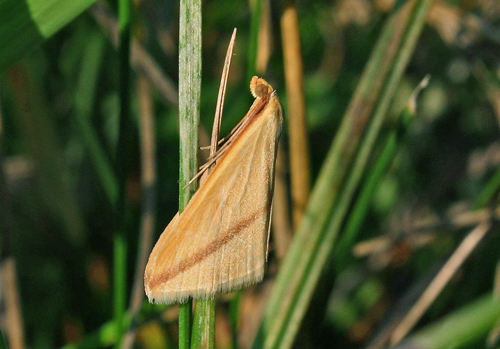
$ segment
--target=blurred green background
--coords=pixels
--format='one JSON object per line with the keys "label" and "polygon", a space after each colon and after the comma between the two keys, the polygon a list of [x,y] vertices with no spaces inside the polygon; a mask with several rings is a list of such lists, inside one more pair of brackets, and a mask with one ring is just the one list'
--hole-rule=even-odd
{"label": "blurred green background", "polygon": [[[14,257],[25,347],[52,348],[81,341],[102,328],[112,317],[113,204],[116,194],[116,175],[113,169],[118,138],[119,100],[119,54],[109,38],[109,31],[96,20],[103,6],[84,11],[90,4],[83,2],[73,15],[55,11],[35,20],[49,27],[53,16],[61,18],[52,30],[19,28],[20,37],[13,35],[28,11],[5,0],[0,2],[0,38],[3,70],[0,75],[1,157],[1,258]],[[429,73],[432,79],[417,99],[417,112],[400,143],[391,165],[376,188],[356,243],[384,235],[394,242],[380,253],[370,248],[367,256],[352,259],[350,252],[343,268],[329,268],[321,280],[295,343],[296,348],[367,347],[391,318],[391,312],[406,312],[415,299],[410,292],[420,293],[474,225],[447,227],[444,218],[487,206],[496,207],[500,158],[500,3],[494,0],[474,1],[435,1],[391,105],[389,120],[400,114],[414,88]],[[313,184],[385,22],[401,6],[390,1],[297,1],[303,68],[311,178]],[[147,0],[135,2],[132,33],[174,89],[169,98],[152,85],[157,184],[156,189],[154,241],[178,210],[178,129],[176,91],[178,80],[178,2]],[[248,87],[248,76],[251,16],[250,3],[223,0],[203,2],[201,123],[206,131],[211,129],[224,57],[233,28],[239,29],[230,73],[221,133],[225,136],[242,117],[252,102]],[[432,323],[493,291],[499,282],[500,238],[496,222],[420,321],[419,327]],[[132,74],[131,126],[132,152],[125,155],[132,168],[126,187],[128,211],[128,287],[132,287],[140,227],[141,198],[138,81],[145,71],[134,67]],[[143,305],[135,347],[176,347],[175,314],[160,322],[159,309]],[[287,116],[288,107],[280,29],[281,2],[270,2],[270,60],[263,76],[276,88]],[[222,348],[234,347],[229,318],[232,296],[222,298],[217,307],[216,346]],[[245,302],[241,301],[238,337],[242,348],[251,344],[256,328]],[[408,238],[396,234],[431,216],[443,226]],[[8,298],[3,290],[0,312],[2,332],[8,340]],[[465,341],[457,346],[483,347],[490,327],[470,344]],[[272,245],[268,279],[273,280],[278,263]],[[106,4],[110,15],[116,17],[116,2]],[[283,146],[289,149],[286,125]],[[252,293],[266,286],[257,286]]]}

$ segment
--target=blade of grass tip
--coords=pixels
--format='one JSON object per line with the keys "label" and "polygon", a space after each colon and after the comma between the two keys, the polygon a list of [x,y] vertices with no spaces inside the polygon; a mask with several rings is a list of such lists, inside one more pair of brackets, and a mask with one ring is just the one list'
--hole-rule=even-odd
{"label": "blade of grass tip", "polygon": [[130,49],[132,0],[119,0],[119,14],[120,45],[119,50],[119,64],[120,84],[119,88],[120,108],[119,134],[117,150],[115,159],[116,163],[116,173],[118,176],[118,198],[116,206],[116,226],[114,236],[114,259],[113,270],[114,286],[113,290],[114,308],[114,318],[119,332],[114,347],[120,349],[122,342],[123,332],[125,328],[124,322],[126,302],[127,248],[127,227],[126,182],[128,177],[131,152],[130,148],[131,144],[130,137],[132,133],[130,118]]}
{"label": "blade of grass tip", "polygon": [[500,315],[500,299],[488,294],[465,306],[442,319],[425,327],[392,348],[397,349],[422,348],[431,349],[440,349],[462,347],[467,347],[467,344],[474,343],[485,336],[498,319]]}
{"label": "blade of grass tip", "polygon": [[236,27],[233,31],[228,48],[225,59],[222,74],[218,95],[218,96],[212,131],[210,150],[210,154],[209,157],[211,157],[216,153],[220,131],[221,121],[223,112],[228,76],[236,37],[237,30]]}
{"label": "blade of grass tip", "polygon": [[[155,223],[156,201],[156,164],[155,157],[156,153],[153,103],[150,84],[144,77],[138,77],[138,89],[140,132],[141,158],[141,184],[143,196],[142,201],[141,226],[139,241],[137,262],[135,271],[130,304],[129,311],[134,319],[141,307],[142,302],[144,298],[144,272],[150,251],[152,247]],[[123,346],[124,349],[132,347],[135,337],[135,332],[129,332],[125,338]]]}
{"label": "blade of grass tip", "polygon": [[257,53],[259,37],[259,33],[261,14],[261,0],[250,0],[250,9],[251,15],[250,22],[250,36],[248,50],[247,81],[250,81],[253,76],[256,75],[257,69]]}
{"label": "blade of grass tip", "polygon": [[[195,311],[193,319],[192,343],[190,348],[213,348],[215,344],[215,299],[203,299],[195,301]],[[217,102],[213,125],[209,158],[213,157],[217,150],[217,147],[222,116],[225,96],[229,71],[236,37],[236,29],[234,29],[227,51],[223,68]],[[210,167],[204,174],[200,180],[201,184],[212,169]]]}
{"label": "blade of grass tip", "polygon": [[[312,194],[303,220],[300,224],[289,251],[283,263],[269,300],[259,333],[254,344],[254,348],[287,348],[291,346],[308,305],[316,284],[332,250],[335,239],[372,147],[398,84],[424,23],[432,0],[423,0],[409,3],[389,21],[383,31],[365,71],[348,110],[334,143],[328,155]],[[385,85],[365,140],[338,205],[334,205],[336,190],[342,184],[338,181],[344,177],[345,168],[349,163],[362,131],[371,108],[381,85]]]}
{"label": "blade of grass tip", "polygon": [[281,33],[283,45],[284,67],[287,94],[289,129],[290,165],[292,205],[293,228],[297,227],[304,214],[305,208],[310,192],[310,180],[309,147],[307,137],[307,131],[306,116],[303,80],[303,65],[300,44],[300,36],[297,9],[294,0],[288,0],[284,2],[284,7],[281,19]]}
{"label": "blade of grass tip", "polygon": [[[196,183],[184,188],[191,178],[195,176],[197,172],[198,132],[200,107],[201,79],[201,0],[180,0],[179,34],[179,116],[180,146],[179,193],[179,212],[183,211],[196,189]],[[187,302],[179,304],[179,349],[186,349],[190,347],[192,302],[188,300]]]}
{"label": "blade of grass tip", "polygon": [[337,253],[335,257],[335,266],[338,272],[342,271],[349,263],[352,259],[351,249],[356,239],[369,207],[378,184],[388,169],[394,158],[400,143],[416,113],[416,99],[419,92],[428,84],[429,76],[426,76],[415,89],[410,98],[406,106],[401,113],[396,122],[396,126],[389,134],[375,163],[368,172],[368,176],[357,198],[344,229],[336,249]]}
{"label": "blade of grass tip", "polygon": [[400,342],[406,335],[416,324],[425,312],[441,292],[465,260],[484,237],[492,225],[488,220],[480,224],[467,235],[459,246],[433,280],[416,303],[396,328],[393,333],[390,341],[392,346]]}

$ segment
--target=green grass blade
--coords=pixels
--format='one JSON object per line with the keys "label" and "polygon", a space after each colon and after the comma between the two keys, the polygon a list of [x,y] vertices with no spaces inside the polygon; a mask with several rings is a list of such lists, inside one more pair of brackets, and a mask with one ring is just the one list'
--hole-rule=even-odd
{"label": "green grass blade", "polygon": [[494,296],[489,294],[454,312],[441,320],[427,326],[395,347],[400,349],[407,348],[420,348],[433,349],[466,347],[469,344],[473,343],[486,336],[489,330],[494,326],[496,321],[500,318],[500,298]]}
{"label": "green grass blade", "polygon": [[[185,189],[183,188],[197,172],[198,132],[200,113],[201,75],[201,0],[181,0],[180,5],[179,50],[179,122],[180,134],[179,213],[183,210],[196,190],[196,185],[192,184]],[[179,305],[179,348],[186,349],[190,347],[191,301]]]}
{"label": "green grass blade", "polygon": [[[390,19],[382,34],[351,103],[334,143],[328,155],[312,194],[304,218],[297,231],[271,293],[258,336],[254,344],[254,348],[289,348],[292,344],[321,273],[334,246],[334,242],[351,200],[362,174],[388,108],[424,23],[431,1],[416,2],[410,16],[403,12]],[[347,169],[354,157],[354,151],[360,141],[360,136],[372,109],[370,103],[379,100],[368,131],[366,135],[346,185],[341,185]],[[345,188],[336,204],[339,188]]]}
{"label": "green grass blade", "polygon": [[368,176],[356,200],[355,204],[344,228],[342,236],[339,240],[336,250],[335,263],[336,270],[341,271],[352,261],[351,250],[371,203],[378,184],[389,168],[395,156],[408,127],[415,116],[416,108],[415,109],[417,93],[429,82],[427,77],[415,90],[406,106],[397,119],[396,127],[390,131],[385,141],[379,156],[373,166],[368,172]]}
{"label": "green grass blade", "polygon": [[67,24],[93,4],[97,0],[76,0],[72,1],[60,0],[0,0],[0,73],[16,61],[40,45],[44,40],[48,38]]}
{"label": "green grass blade", "polygon": [[191,348],[197,348],[210,349],[214,348],[215,342],[215,303],[214,299],[208,299],[204,300],[197,300],[195,303],[195,310],[193,318],[193,327],[191,341]]}

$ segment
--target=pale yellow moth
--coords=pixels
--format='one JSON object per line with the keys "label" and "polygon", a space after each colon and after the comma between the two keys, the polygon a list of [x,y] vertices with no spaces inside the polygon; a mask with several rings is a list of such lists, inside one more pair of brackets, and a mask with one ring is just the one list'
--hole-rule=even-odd
{"label": "pale yellow moth", "polygon": [[150,302],[163,303],[181,302],[189,297],[198,298],[212,298],[218,293],[226,293],[263,280],[268,249],[276,155],[283,122],[282,108],[276,93],[264,79],[253,77],[249,86],[255,100],[246,115],[231,132],[229,138],[201,169],[200,173],[213,165],[211,172],[181,214],[176,215],[162,233],[149,258],[145,272],[145,290]]}

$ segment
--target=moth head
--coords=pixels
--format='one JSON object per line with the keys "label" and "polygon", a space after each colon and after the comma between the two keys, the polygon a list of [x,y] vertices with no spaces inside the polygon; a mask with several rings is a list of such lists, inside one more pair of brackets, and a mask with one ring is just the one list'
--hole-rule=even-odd
{"label": "moth head", "polygon": [[250,90],[254,98],[262,97],[267,95],[273,91],[273,90],[272,86],[263,79],[256,76],[253,76],[250,83]]}

